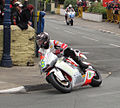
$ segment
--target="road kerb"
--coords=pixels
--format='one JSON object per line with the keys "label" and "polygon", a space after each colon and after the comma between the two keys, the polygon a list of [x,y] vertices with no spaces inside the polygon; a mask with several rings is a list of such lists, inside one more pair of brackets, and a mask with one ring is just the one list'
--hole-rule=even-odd
{"label": "road kerb", "polygon": [[[0,94],[7,94],[20,93],[26,93],[31,91],[44,90],[53,88],[50,84],[44,83],[45,84],[31,85],[26,85],[13,88],[8,89],[0,90]],[[102,77],[103,80],[111,75],[111,72],[107,73],[109,74],[102,74],[101,73]]]}
{"label": "road kerb", "polygon": [[26,91],[25,87],[24,86],[21,86],[17,87],[8,89],[0,90],[0,94],[7,93],[19,93],[20,92],[21,93],[25,93]]}

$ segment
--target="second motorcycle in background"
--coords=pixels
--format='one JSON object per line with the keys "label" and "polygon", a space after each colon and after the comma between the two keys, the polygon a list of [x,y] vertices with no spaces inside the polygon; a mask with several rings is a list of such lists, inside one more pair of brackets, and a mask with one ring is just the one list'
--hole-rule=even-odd
{"label": "second motorcycle in background", "polygon": [[65,16],[66,24],[69,25],[73,26],[73,20],[75,16],[75,12],[74,9],[73,9],[71,4],[66,8],[65,12]]}

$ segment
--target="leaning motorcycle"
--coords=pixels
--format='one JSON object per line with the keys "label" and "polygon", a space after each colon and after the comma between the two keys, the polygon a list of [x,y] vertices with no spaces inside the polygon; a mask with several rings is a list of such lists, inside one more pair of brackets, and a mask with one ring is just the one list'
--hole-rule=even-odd
{"label": "leaning motorcycle", "polygon": [[67,15],[66,24],[69,25],[73,26],[73,21],[75,16],[75,12],[73,11],[69,12],[67,12],[66,15]]}
{"label": "leaning motorcycle", "polygon": [[41,72],[47,73],[46,74],[46,78],[47,82],[52,84],[52,86],[56,88],[58,90],[63,93],[67,93],[71,92],[73,88],[80,86],[91,85],[93,87],[98,87],[100,86],[102,82],[102,78],[99,72],[89,63],[85,62],[85,58],[86,60],[87,58],[84,54],[79,51],[76,52],[76,53],[81,59],[83,63],[88,64],[90,68],[87,69],[85,73],[81,70],[77,63],[72,59],[70,58],[66,58],[62,55],[57,56],[48,49],[45,54],[45,55],[40,54],[40,66]]}

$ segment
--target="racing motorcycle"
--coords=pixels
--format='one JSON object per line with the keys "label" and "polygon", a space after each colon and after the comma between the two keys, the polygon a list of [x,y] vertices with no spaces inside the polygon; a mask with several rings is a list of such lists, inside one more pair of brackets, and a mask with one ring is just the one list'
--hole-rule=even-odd
{"label": "racing motorcycle", "polygon": [[66,13],[67,17],[66,24],[69,25],[73,26],[73,20],[75,16],[75,12],[73,11],[69,12]]}
{"label": "racing motorcycle", "polygon": [[52,84],[52,86],[56,88],[58,90],[63,93],[67,93],[71,92],[73,88],[80,86],[91,85],[93,87],[98,87],[100,86],[102,82],[102,78],[99,72],[97,72],[95,68],[89,63],[88,63],[84,60],[88,58],[85,55],[79,51],[76,51],[76,55],[77,55],[81,58],[82,62],[88,65],[89,65],[90,68],[86,69],[86,72],[83,72],[78,65],[73,59],[68,57],[69,58],[64,57],[61,53],[59,56],[54,54],[55,53],[50,52],[49,48],[44,55],[40,54],[40,61],[39,65],[40,67],[40,71],[46,73],[46,78],[47,82]]}

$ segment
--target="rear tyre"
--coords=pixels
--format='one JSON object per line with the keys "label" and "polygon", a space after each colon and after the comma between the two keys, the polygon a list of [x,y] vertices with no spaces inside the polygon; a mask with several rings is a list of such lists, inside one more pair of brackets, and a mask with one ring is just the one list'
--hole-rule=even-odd
{"label": "rear tyre", "polygon": [[72,91],[72,86],[69,80],[66,81],[68,82],[64,82],[68,84],[67,86],[66,86],[60,82],[54,74],[53,71],[48,77],[47,75],[47,79],[53,86],[54,87],[58,90],[63,93],[68,93]]}
{"label": "rear tyre", "polygon": [[91,83],[89,84],[93,87],[99,87],[100,86],[102,82],[102,78],[100,73],[95,70],[95,74],[96,74],[93,78]]}

